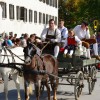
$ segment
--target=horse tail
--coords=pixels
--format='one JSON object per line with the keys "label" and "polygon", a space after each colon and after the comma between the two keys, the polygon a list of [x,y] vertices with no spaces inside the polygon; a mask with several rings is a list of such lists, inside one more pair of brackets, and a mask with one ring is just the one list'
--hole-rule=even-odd
{"label": "horse tail", "polygon": [[33,94],[32,85],[30,82],[29,87],[29,94],[32,95]]}

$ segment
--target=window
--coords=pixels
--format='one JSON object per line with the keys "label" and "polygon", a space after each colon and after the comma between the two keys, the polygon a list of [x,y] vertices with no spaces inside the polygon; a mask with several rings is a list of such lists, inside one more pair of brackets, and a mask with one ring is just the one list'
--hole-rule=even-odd
{"label": "window", "polygon": [[24,8],[24,22],[27,22],[27,10],[28,9]]}
{"label": "window", "polygon": [[14,5],[10,4],[9,5],[9,17],[10,19],[14,19]]}
{"label": "window", "polygon": [[51,19],[51,15],[49,15],[49,21]]}
{"label": "window", "polygon": [[48,24],[48,14],[46,14],[46,24]]}
{"label": "window", "polygon": [[20,7],[20,20],[24,20],[22,21],[27,22],[27,9],[23,7]]}
{"label": "window", "polygon": [[43,0],[38,0],[41,1]]}
{"label": "window", "polygon": [[50,0],[50,6],[53,6],[53,0]]}
{"label": "window", "polygon": [[55,7],[55,0],[53,0],[53,7]]}
{"label": "window", "polygon": [[37,11],[34,11],[34,23],[37,23]]}
{"label": "window", "polygon": [[47,1],[43,0],[43,4],[44,3]]}
{"label": "window", "polygon": [[2,10],[2,18],[7,18],[7,14],[6,3],[2,2],[0,2],[0,3]]}
{"label": "window", "polygon": [[49,0],[46,0],[46,4],[49,5]]}
{"label": "window", "polygon": [[58,21],[56,16],[55,19],[55,23],[57,26],[57,21]]}
{"label": "window", "polygon": [[24,7],[20,7],[20,20],[23,20],[24,22]]}
{"label": "window", "polygon": [[54,19],[54,16],[52,16],[52,19]]}
{"label": "window", "polygon": [[16,16],[17,20],[20,20],[20,7],[18,6],[16,6]]}
{"label": "window", "polygon": [[55,6],[57,9],[57,0],[55,0]]}
{"label": "window", "polygon": [[30,8],[29,10],[29,22],[32,22],[33,21],[32,17],[33,19],[33,12]]}
{"label": "window", "polygon": [[39,23],[42,23],[42,14],[43,13],[39,12]]}
{"label": "window", "polygon": [[45,24],[45,14],[43,12],[43,24]]}

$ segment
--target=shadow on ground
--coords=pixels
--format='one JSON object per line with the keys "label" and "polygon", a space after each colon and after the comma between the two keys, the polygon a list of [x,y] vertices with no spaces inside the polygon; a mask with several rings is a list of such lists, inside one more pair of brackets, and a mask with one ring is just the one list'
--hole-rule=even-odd
{"label": "shadow on ground", "polygon": [[[59,98],[56,100],[75,100],[75,98],[72,98],[71,96],[75,95],[71,92],[59,92],[61,91],[57,92],[57,96],[58,94],[57,98]],[[10,90],[8,94],[8,100],[18,100],[17,97],[17,93],[16,89],[14,90]],[[47,97],[47,91],[44,91],[40,97],[40,100],[48,100]],[[24,90],[20,90],[21,92],[21,100],[25,100],[24,97]],[[36,100],[35,93],[34,94],[30,96],[30,100]],[[2,93],[4,92],[0,93],[0,100],[4,100],[4,93]],[[51,91],[51,100],[54,100],[52,98],[53,94]],[[68,98],[65,97],[68,96],[70,96],[71,98],[66,97]],[[61,97],[58,96],[62,95],[61,96]],[[64,99],[63,97],[64,95]]]}

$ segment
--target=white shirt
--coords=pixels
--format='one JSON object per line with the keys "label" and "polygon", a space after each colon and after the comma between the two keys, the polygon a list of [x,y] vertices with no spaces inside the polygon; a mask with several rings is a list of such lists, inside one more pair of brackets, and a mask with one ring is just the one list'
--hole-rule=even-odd
{"label": "white shirt", "polygon": [[83,38],[88,39],[90,38],[90,33],[88,28],[88,30],[84,29],[86,30],[82,30],[81,25],[77,25],[73,30],[74,31],[76,36],[78,36],[79,39],[85,39]]}
{"label": "white shirt", "polygon": [[[75,42],[76,40],[77,44],[81,44],[82,43],[80,39],[76,36],[75,37]],[[65,48],[68,44],[67,40],[68,42],[67,38],[68,40],[68,36],[65,41],[64,46]]]}
{"label": "white shirt", "polygon": [[[58,29],[51,30],[48,28],[47,28],[43,30],[41,35],[41,39],[44,41],[45,41],[47,33],[48,30],[48,35],[53,35],[54,36],[56,34],[56,38],[57,39],[51,39],[52,42],[60,42],[61,40],[61,33],[59,29],[58,31]],[[56,33],[55,32],[55,30],[56,30]]]}
{"label": "white shirt", "polygon": [[59,26],[59,29],[61,33],[62,38],[66,39],[68,35],[68,29],[67,28],[63,26],[61,29]]}

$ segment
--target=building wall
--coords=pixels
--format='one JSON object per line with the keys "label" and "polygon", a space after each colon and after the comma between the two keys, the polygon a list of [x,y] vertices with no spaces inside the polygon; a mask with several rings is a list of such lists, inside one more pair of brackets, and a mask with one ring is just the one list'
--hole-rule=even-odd
{"label": "building wall", "polygon": [[[1,25],[0,26],[2,26],[0,30],[0,32],[6,31],[4,32],[10,32],[17,33],[19,37],[22,33],[30,33],[28,34],[36,33],[39,37],[43,29],[44,28],[48,26],[48,24],[39,23],[39,13],[40,11],[43,15],[44,12],[45,16],[45,20],[46,18],[46,14],[54,16],[54,18],[57,17],[58,19],[58,8],[50,6],[51,5],[46,5],[48,4],[41,2],[43,1],[35,0],[0,0],[0,2],[5,2],[7,6],[7,18],[0,18]],[[25,22],[22,20],[17,20],[16,15],[16,6],[24,7],[27,8],[27,19],[28,21],[26,22]],[[15,5],[14,6],[14,19],[9,19],[9,4]],[[33,22],[29,22],[29,13],[29,9],[33,10]],[[37,11],[37,23],[34,23],[34,11]]]}

